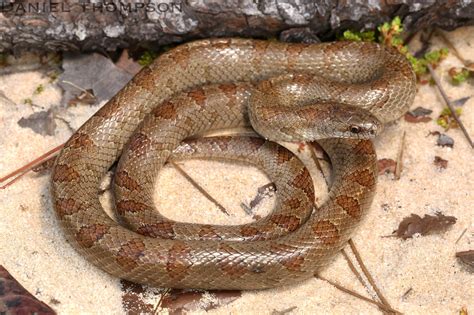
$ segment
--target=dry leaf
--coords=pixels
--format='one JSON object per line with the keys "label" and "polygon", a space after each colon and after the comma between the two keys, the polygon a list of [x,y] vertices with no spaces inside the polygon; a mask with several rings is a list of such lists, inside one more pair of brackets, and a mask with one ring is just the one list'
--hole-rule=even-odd
{"label": "dry leaf", "polygon": [[440,168],[441,169],[446,169],[448,164],[448,161],[438,156],[435,156],[434,161],[434,165]]}
{"label": "dry leaf", "polygon": [[139,63],[135,61],[130,57],[127,49],[124,49],[122,53],[119,58],[115,64],[118,68],[120,68],[133,75],[135,75],[140,71],[142,67]]}
{"label": "dry leaf", "polygon": [[392,159],[387,159],[386,158],[378,160],[378,174],[380,175],[393,173],[394,175],[396,167],[396,162]]}
{"label": "dry leaf", "polygon": [[469,96],[467,97],[463,97],[456,100],[451,103],[455,106],[463,106],[471,97]]}
{"label": "dry leaf", "polygon": [[448,147],[453,148],[454,144],[454,140],[446,134],[438,132],[439,131],[433,131],[435,132],[430,132],[429,135],[436,135],[438,136],[437,145],[443,147],[447,146]]}
{"label": "dry leaf", "polygon": [[414,123],[423,122],[427,122],[432,120],[432,118],[428,116],[432,113],[432,110],[423,108],[424,107],[417,107],[417,108],[413,110],[406,113],[404,117],[404,119],[408,122]]}
{"label": "dry leaf", "polygon": [[58,79],[58,84],[64,91],[62,103],[67,105],[69,101],[77,97],[86,91],[91,90],[98,102],[109,99],[117,93],[133,76],[133,75],[118,67],[108,58],[96,53],[88,55],[82,54],[76,54],[66,53],[63,62],[64,71]]}
{"label": "dry leaf", "polygon": [[56,124],[54,119],[54,115],[51,109],[47,111],[36,112],[32,114],[26,118],[21,118],[18,122],[18,126],[25,128],[30,128],[36,133],[43,135],[48,135],[53,136],[56,128]]}
{"label": "dry leaf", "polygon": [[469,251],[458,252],[457,251],[456,256],[461,263],[463,263],[463,265],[467,267],[467,268],[470,272],[474,272],[474,250],[467,250]]}
{"label": "dry leaf", "polygon": [[424,235],[441,232],[446,229],[450,226],[456,223],[457,219],[453,216],[446,216],[438,212],[434,216],[430,215],[426,215],[422,218],[415,214],[411,214],[411,216],[404,218],[400,223],[398,229],[393,232],[398,237],[404,239],[412,238],[414,234],[420,233],[418,234]]}
{"label": "dry leaf", "polygon": [[241,202],[241,206],[247,214],[252,215],[254,210],[256,206],[266,198],[271,196],[275,193],[276,189],[275,184],[273,183],[269,183],[262,186],[257,189],[257,195],[251,200],[249,205],[242,203]]}
{"label": "dry leaf", "polygon": [[77,96],[68,101],[68,105],[71,106],[75,106],[79,104],[80,102],[81,104],[94,105],[97,100],[93,93],[92,89],[87,89]]}
{"label": "dry leaf", "polygon": [[126,280],[121,280],[121,284],[123,293],[122,298],[122,305],[127,314],[134,314],[153,313],[154,307],[152,304],[145,302],[144,298],[145,290],[143,286]]}
{"label": "dry leaf", "polygon": [[[183,290],[173,289],[163,298],[161,306],[168,309],[170,315],[184,314],[186,312],[194,311],[202,309],[208,311],[216,308],[220,306],[228,304],[241,297],[241,291],[235,290],[228,290],[224,291],[218,290],[207,291],[187,290]],[[211,299],[203,299],[206,293],[210,294]]]}
{"label": "dry leaf", "polygon": [[56,312],[43,302],[37,299],[31,294],[20,284],[14,279],[4,267],[0,265],[0,314],[30,314],[45,315],[56,314]]}

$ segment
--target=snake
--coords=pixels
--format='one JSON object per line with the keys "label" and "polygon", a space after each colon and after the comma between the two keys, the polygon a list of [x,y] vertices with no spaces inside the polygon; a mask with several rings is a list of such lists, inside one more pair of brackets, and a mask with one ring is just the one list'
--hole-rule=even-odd
{"label": "snake", "polygon": [[[160,287],[178,288],[254,290],[296,284],[313,276],[332,261],[367,215],[376,189],[377,159],[372,139],[381,132],[383,125],[400,117],[413,102],[416,89],[415,75],[405,57],[393,48],[374,43],[345,41],[311,44],[235,38],[214,38],[189,42],[170,49],[141,71],[72,135],[57,158],[51,177],[53,203],[57,219],[69,243],[91,263],[111,275],[134,282]],[[159,214],[152,198],[157,175],[166,162],[189,158],[217,158],[233,163],[252,163],[265,172],[276,185],[276,207],[267,216],[248,224],[224,226],[175,222]],[[319,207],[314,206],[314,186],[308,170],[292,153],[274,142],[317,142],[327,154],[332,166],[332,183],[327,200]],[[120,157],[114,179],[117,218],[113,219],[105,213],[99,199],[100,182]],[[202,133],[236,127],[252,127],[260,137],[236,137],[198,138]]]}

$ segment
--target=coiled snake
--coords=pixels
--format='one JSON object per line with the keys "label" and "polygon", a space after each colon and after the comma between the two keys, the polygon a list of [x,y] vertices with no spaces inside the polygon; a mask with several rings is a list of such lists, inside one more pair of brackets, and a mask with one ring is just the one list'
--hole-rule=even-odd
{"label": "coiled snake", "polygon": [[[69,242],[92,263],[110,274],[132,281],[163,287],[219,289],[260,289],[295,283],[310,277],[342,248],[366,214],[374,194],[377,174],[375,152],[370,139],[380,131],[381,124],[399,118],[412,103],[415,92],[415,77],[406,59],[394,50],[372,43],[340,42],[311,45],[240,39],[212,39],[184,44],[162,55],[150,66],[145,68],[71,137],[58,158],[52,176],[52,188],[55,210]],[[156,174],[168,159],[186,156],[204,157],[211,156],[255,163],[267,172],[277,186],[277,208],[268,216],[249,225],[231,226],[196,225],[173,222],[155,212],[151,195]],[[236,139],[230,138],[195,140],[180,144],[185,139],[209,130],[249,125],[249,121],[259,134],[272,141],[317,141],[329,155],[333,168],[333,182],[328,201],[312,212],[314,197],[312,182],[307,169],[284,148],[257,138]],[[128,229],[115,222],[103,211],[98,198],[99,184],[105,174],[121,153],[128,141],[128,151],[124,150],[115,178],[117,210]]]}

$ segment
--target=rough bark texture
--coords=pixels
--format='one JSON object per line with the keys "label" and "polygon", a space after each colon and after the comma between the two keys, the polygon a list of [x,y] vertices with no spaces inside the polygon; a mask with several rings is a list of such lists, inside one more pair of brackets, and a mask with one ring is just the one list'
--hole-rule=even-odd
{"label": "rough bark texture", "polygon": [[307,34],[311,42],[315,36],[326,39],[346,29],[360,30],[373,28],[397,15],[403,18],[404,28],[411,32],[430,26],[438,26],[448,31],[462,25],[474,24],[474,3],[468,0],[436,1],[361,0],[357,1],[269,0],[160,0],[139,1],[123,0],[119,1],[67,0],[63,1],[21,0],[0,0],[0,38],[0,51],[17,51],[25,49],[82,51],[87,50],[114,50],[119,47],[127,47],[148,44],[166,45],[196,38],[220,36],[268,37],[277,36],[283,31],[293,28],[300,28],[304,34],[284,33],[291,38],[299,40]]}

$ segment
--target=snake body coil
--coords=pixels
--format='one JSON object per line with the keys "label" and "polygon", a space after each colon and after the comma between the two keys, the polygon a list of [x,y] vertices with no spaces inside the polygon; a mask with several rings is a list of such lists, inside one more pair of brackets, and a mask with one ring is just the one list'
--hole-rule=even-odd
{"label": "snake body coil", "polygon": [[[342,248],[366,214],[374,194],[377,174],[374,148],[369,138],[378,133],[378,124],[394,120],[406,111],[416,93],[414,75],[405,58],[393,50],[376,44],[339,42],[311,45],[237,39],[201,40],[182,45],[162,55],[149,67],[145,68],[123,89],[81,127],[69,140],[57,160],[52,177],[53,196],[56,213],[70,243],[92,263],[111,274],[127,280],[163,287],[219,289],[259,289],[295,283],[310,277]],[[225,159],[255,162],[276,181],[278,206],[268,217],[248,225],[224,227],[220,226],[184,224],[168,220],[155,212],[151,197],[156,174],[168,159],[191,155],[201,157],[207,156],[212,152]],[[311,179],[307,170],[285,149],[257,138],[241,139],[224,138],[182,142],[187,138],[209,130],[250,125],[269,140],[298,141],[318,141],[330,157],[334,174],[328,201],[315,211],[311,211],[314,195]],[[108,217],[101,207],[98,197],[99,184],[105,174],[128,143],[128,147],[121,159],[115,178],[118,213],[125,216],[126,225],[137,232],[126,229]],[[138,218],[149,219],[143,223]]]}

